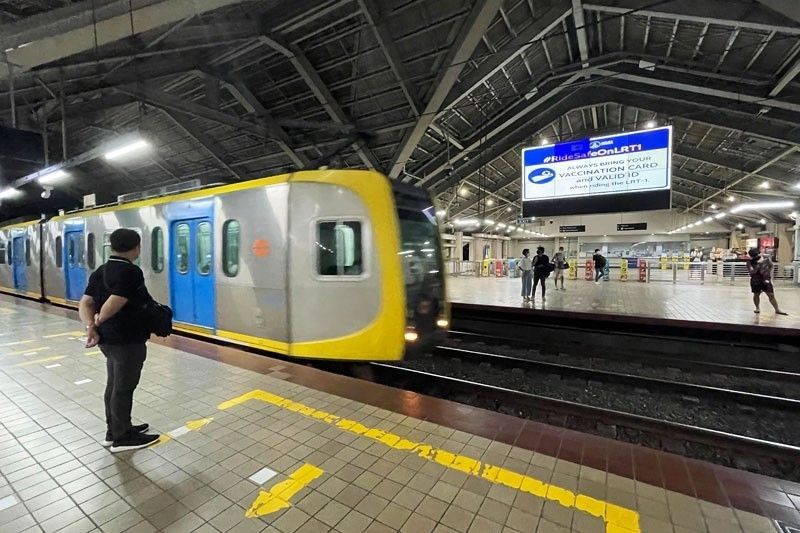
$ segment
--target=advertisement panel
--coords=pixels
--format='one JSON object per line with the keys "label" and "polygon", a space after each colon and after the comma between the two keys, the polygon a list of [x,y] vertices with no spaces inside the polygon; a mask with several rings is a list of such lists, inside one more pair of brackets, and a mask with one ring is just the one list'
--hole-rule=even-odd
{"label": "advertisement panel", "polygon": [[579,140],[522,149],[522,184],[523,216],[535,216],[616,212],[655,209],[668,209],[670,205],[672,127],[658,128]]}

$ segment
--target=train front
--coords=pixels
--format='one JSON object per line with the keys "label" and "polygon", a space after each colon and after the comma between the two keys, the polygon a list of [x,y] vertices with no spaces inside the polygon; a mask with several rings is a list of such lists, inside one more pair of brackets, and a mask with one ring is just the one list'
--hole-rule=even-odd
{"label": "train front", "polygon": [[425,191],[395,182],[393,189],[397,211],[400,236],[400,253],[404,275],[406,295],[406,326],[405,335],[407,355],[413,355],[430,349],[444,339],[449,325],[449,308],[446,302],[442,248],[434,207],[430,197]]}

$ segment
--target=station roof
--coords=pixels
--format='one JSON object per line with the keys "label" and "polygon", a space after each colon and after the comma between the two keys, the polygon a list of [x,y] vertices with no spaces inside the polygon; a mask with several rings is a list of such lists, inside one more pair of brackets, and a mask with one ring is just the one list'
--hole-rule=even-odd
{"label": "station roof", "polygon": [[[186,181],[227,182],[325,165],[376,168],[393,178],[431,190],[450,217],[478,215],[513,220],[519,212],[520,151],[523,146],[641,128],[650,121],[674,126],[673,207],[681,211],[704,213],[715,203],[800,196],[800,11],[793,0],[313,0],[83,0],[0,0],[0,115],[3,125],[12,126],[10,96],[13,90],[17,127],[48,132],[50,164],[80,155],[132,131],[148,139],[155,148],[145,157],[112,163],[97,157],[77,164],[49,201],[41,200],[36,185],[24,186],[25,198],[3,201],[0,218],[79,204],[82,194],[97,193],[102,202],[123,194]],[[788,221],[785,213],[765,213],[775,221]],[[20,176],[1,175],[5,184]]]}

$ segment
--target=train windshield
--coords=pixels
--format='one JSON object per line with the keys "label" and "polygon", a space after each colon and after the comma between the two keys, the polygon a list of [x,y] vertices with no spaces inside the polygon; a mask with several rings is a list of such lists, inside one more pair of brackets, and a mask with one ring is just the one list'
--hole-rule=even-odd
{"label": "train windshield", "polygon": [[401,237],[400,253],[402,260],[406,288],[407,308],[406,312],[408,324],[422,334],[436,329],[437,320],[444,309],[444,291],[442,259],[435,209],[426,193],[420,190],[395,187],[395,194]]}

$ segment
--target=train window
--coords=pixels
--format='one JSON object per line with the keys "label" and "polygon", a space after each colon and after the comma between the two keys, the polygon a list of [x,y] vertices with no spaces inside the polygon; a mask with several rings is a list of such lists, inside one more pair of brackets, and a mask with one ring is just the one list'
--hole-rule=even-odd
{"label": "train window", "polygon": [[6,256],[6,243],[4,242],[0,242],[0,264],[5,264],[7,263]]}
{"label": "train window", "polygon": [[176,226],[176,248],[177,254],[176,263],[177,269],[180,274],[187,274],[189,267],[189,244],[190,232],[189,225],[185,223],[181,223]]}
{"label": "train window", "polygon": [[363,274],[362,243],[362,232],[361,223],[356,221],[338,221],[334,222],[318,222],[317,259],[318,274],[324,276],[357,276]]}
{"label": "train window", "polygon": [[31,245],[30,238],[26,236],[25,247],[26,266],[31,266],[32,257],[31,256]]}
{"label": "train window", "polygon": [[197,272],[202,275],[207,275],[211,272],[212,256],[212,231],[210,222],[202,222],[197,225],[196,258],[196,264]]}
{"label": "train window", "polygon": [[229,277],[234,277],[238,274],[239,270],[240,242],[240,225],[238,221],[234,220],[227,220],[223,226],[223,269],[225,274]]}
{"label": "train window", "polygon": [[164,244],[163,231],[161,227],[156,227],[152,230],[151,239],[151,267],[154,272],[158,273],[163,271],[164,265]]}
{"label": "train window", "polygon": [[63,264],[63,250],[62,237],[58,235],[55,240],[55,244],[56,252],[55,251],[56,259],[56,264],[57,268],[62,268]]}
{"label": "train window", "polygon": [[67,258],[67,263],[69,267],[77,266],[77,261],[75,245],[75,239],[68,239]]}
{"label": "train window", "polygon": [[95,244],[95,235],[90,232],[87,236],[87,265],[89,268],[94,269],[96,265]]}

